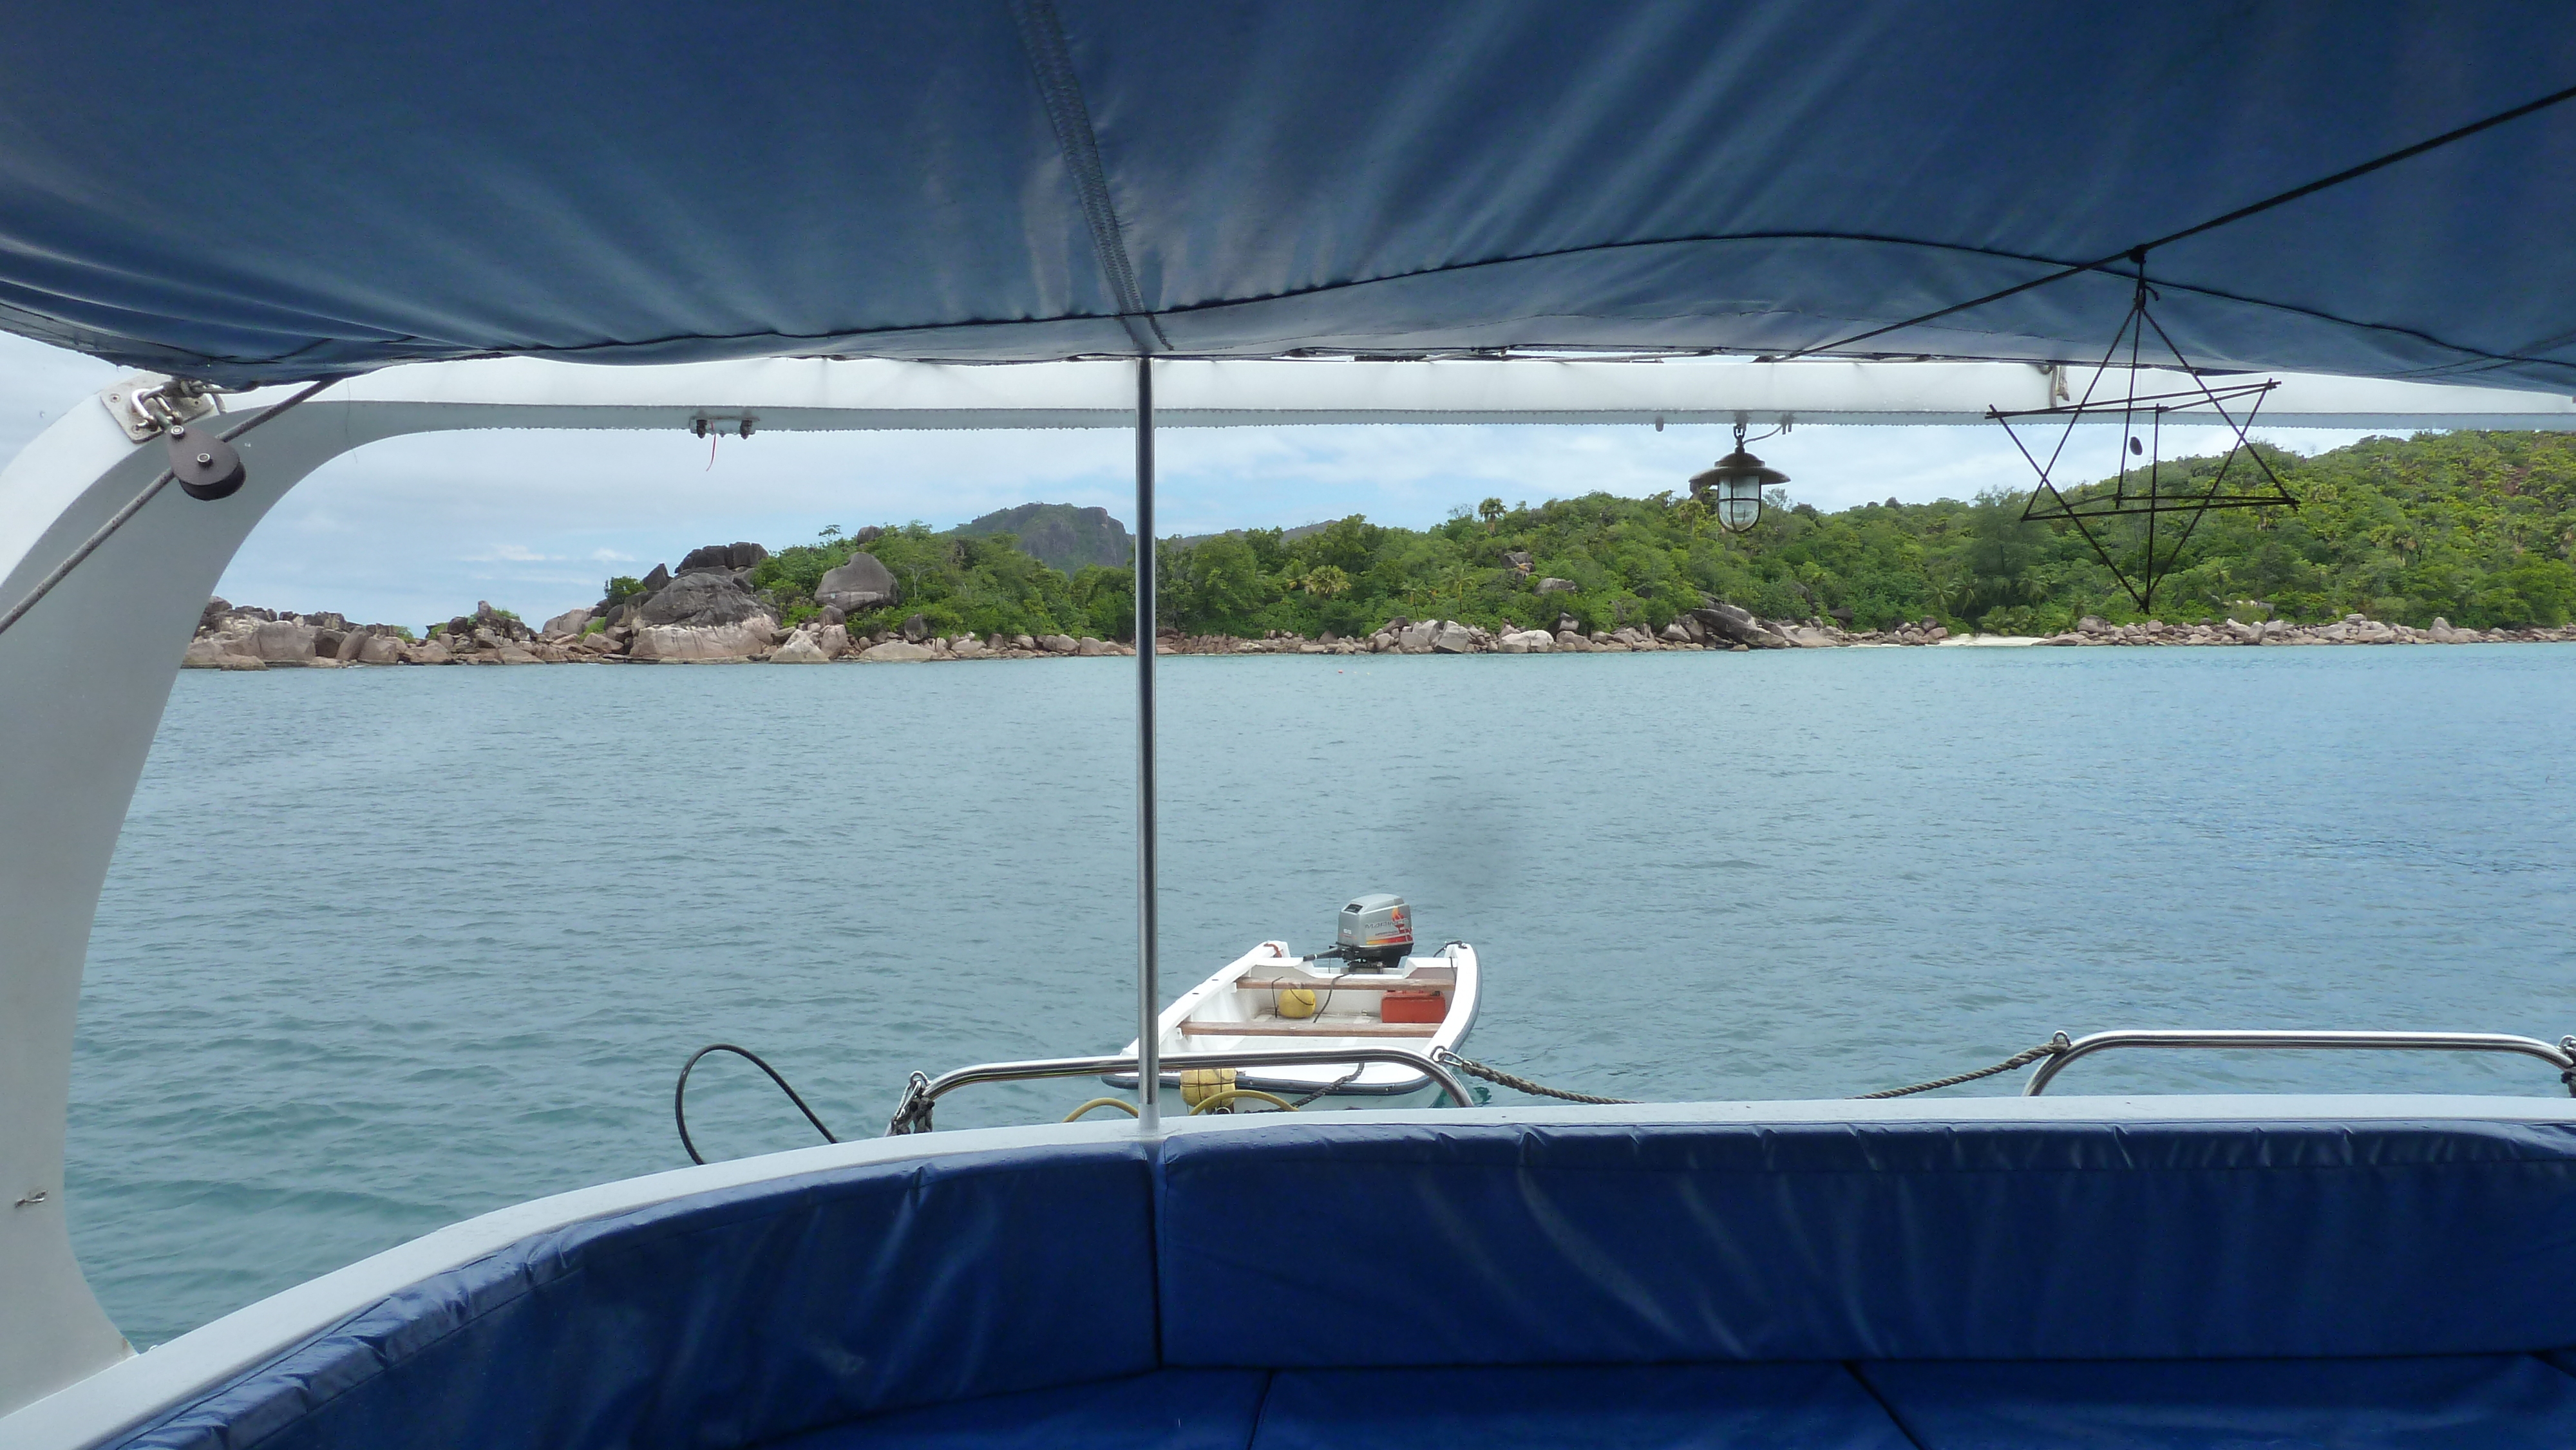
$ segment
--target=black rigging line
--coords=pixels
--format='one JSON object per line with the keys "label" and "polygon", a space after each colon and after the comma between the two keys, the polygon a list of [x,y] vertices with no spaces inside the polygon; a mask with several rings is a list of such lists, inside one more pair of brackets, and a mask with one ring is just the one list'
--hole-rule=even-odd
{"label": "black rigging line", "polygon": [[704,1165],[706,1161],[694,1146],[685,1117],[685,1090],[692,1070],[703,1057],[716,1052],[730,1052],[747,1060],[771,1078],[828,1143],[840,1142],[787,1080],[764,1060],[748,1050],[731,1044],[717,1043],[703,1048],[692,1054],[681,1070],[674,1090],[674,1115],[680,1138],[693,1163]]}
{"label": "black rigging line", "polygon": [[2101,271],[2124,259],[2143,265],[2145,253],[2265,212],[2534,113],[2576,99],[2576,87],[2570,87],[2150,241],[2131,246],[2090,262],[2071,264],[2055,272],[1913,318],[1846,337],[1838,341],[1774,355],[1775,360],[1788,360],[1820,353],[1837,352],[1852,345],[1970,310],[2088,271]]}

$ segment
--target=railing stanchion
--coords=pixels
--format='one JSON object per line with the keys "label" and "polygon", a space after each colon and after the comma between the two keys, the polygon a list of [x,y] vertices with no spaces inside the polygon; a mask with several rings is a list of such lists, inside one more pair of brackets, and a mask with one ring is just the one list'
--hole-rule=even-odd
{"label": "railing stanchion", "polygon": [[1154,517],[1155,465],[1151,359],[1141,353],[1137,359],[1136,467],[1136,523],[1133,546],[1134,634],[1138,697],[1138,987],[1139,1132],[1150,1135],[1159,1131],[1160,1084],[1158,950],[1158,868],[1156,751],[1156,535]]}

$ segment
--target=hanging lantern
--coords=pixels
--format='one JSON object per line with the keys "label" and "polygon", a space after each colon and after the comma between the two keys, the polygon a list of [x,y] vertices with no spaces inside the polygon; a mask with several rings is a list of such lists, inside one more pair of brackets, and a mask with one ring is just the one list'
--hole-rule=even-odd
{"label": "hanging lantern", "polygon": [[1693,496],[1710,504],[1720,525],[1731,533],[1749,530],[1761,517],[1764,489],[1788,483],[1788,476],[1767,466],[1745,448],[1745,424],[1739,421],[1734,427],[1735,451],[1689,480]]}

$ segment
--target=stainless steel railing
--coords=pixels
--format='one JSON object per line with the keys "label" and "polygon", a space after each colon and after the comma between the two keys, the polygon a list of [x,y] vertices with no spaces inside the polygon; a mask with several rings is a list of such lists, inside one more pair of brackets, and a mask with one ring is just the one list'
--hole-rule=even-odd
{"label": "stainless steel railing", "polygon": [[[887,1127],[888,1136],[930,1131],[936,1101],[955,1089],[979,1083],[1091,1076],[1115,1072],[1138,1072],[1138,1060],[1132,1055],[993,1062],[956,1069],[934,1078],[915,1072]],[[1402,1048],[1347,1046],[1279,1051],[1233,1051],[1162,1057],[1160,1070],[1172,1074],[1186,1069],[1384,1063],[1399,1065],[1420,1073],[1437,1084],[1455,1106],[1473,1103],[1462,1083],[1446,1068],[1420,1054]]]}
{"label": "stainless steel railing", "polygon": [[2024,1096],[2040,1096],[2055,1077],[2079,1058],[2110,1050],[2131,1049],[2246,1049],[2427,1051],[2505,1053],[2537,1058],[2559,1069],[2573,1096],[2576,1091],[2576,1050],[2576,1037],[2564,1038],[2556,1045],[2516,1035],[2460,1032],[2200,1030],[2131,1029],[2095,1033],[2076,1040],[2038,1065],[2024,1089]]}
{"label": "stainless steel railing", "polygon": [[[2282,1030],[2126,1029],[2102,1032],[2075,1039],[2040,1063],[2023,1090],[2023,1096],[2041,1096],[2058,1075],[2078,1059],[2107,1051],[2132,1049],[2429,1051],[2510,1054],[2538,1059],[2558,1070],[2572,1097],[2576,1095],[2576,1035],[2554,1044],[2511,1034],[2450,1032]],[[936,1102],[958,1088],[980,1083],[1079,1077],[1138,1070],[1136,1057],[1119,1055],[986,1063],[956,1069],[934,1078],[915,1072],[888,1126],[888,1136],[930,1131]],[[1410,1068],[1436,1083],[1452,1104],[1463,1106],[1473,1102],[1459,1079],[1444,1065],[1404,1048],[1347,1046],[1296,1050],[1201,1053],[1161,1059],[1164,1072],[1206,1068],[1385,1063]]]}

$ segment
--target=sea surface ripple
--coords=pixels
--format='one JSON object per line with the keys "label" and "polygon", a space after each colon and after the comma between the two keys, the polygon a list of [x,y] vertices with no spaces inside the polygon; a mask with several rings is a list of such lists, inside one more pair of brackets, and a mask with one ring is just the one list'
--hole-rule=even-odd
{"label": "sea surface ripple", "polygon": [[[1164,667],[1164,963],[1168,996],[1267,936],[1323,946],[1340,901],[1381,888],[1408,896],[1425,941],[1473,940],[1490,974],[1472,1054],[1548,1082],[1631,1098],[1837,1097],[1986,1064],[2049,1035],[2124,1026],[2454,1028],[2557,1037],[2576,1028],[2576,767],[2558,753],[2576,716],[2576,648],[1820,650],[1739,655],[1181,659]],[[139,1346],[453,1220],[542,1194],[681,1165],[669,1097],[682,1058],[719,1039],[767,1054],[845,1137],[878,1133],[906,1074],[988,1059],[1114,1052],[1133,1035],[1133,664],[1104,659],[939,667],[390,669],[181,675],[124,831],[91,941],[74,1072],[68,1199],[77,1249],[107,1308]],[[2554,1074],[2527,1060],[2163,1053],[2094,1058],[2062,1078],[2062,1091],[2439,1090],[2558,1095]],[[712,1157],[801,1146],[811,1132],[750,1067],[712,1058],[692,1088],[693,1126]],[[1057,1117],[1090,1086],[969,1089],[941,1108],[943,1128]],[[1964,1091],[2017,1092],[2019,1073]]]}

